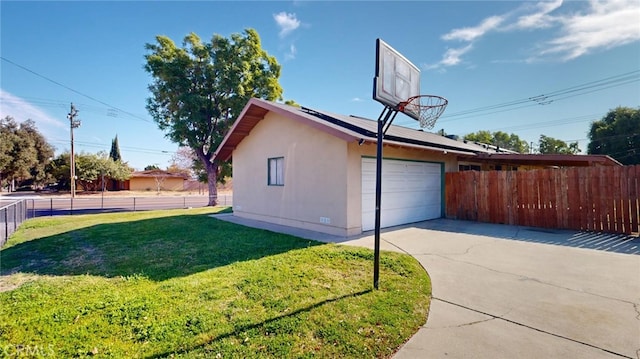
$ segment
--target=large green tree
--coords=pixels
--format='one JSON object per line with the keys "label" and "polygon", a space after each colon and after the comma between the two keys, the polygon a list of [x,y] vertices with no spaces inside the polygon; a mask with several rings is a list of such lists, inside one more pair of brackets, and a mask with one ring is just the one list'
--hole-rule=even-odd
{"label": "large green tree", "polygon": [[625,165],[640,164],[640,108],[618,107],[608,112],[601,120],[592,123],[588,136],[590,140],[588,147],[588,154],[601,154],[608,155]]}
{"label": "large green tree", "polygon": [[464,136],[465,140],[478,142],[493,145],[503,149],[507,149],[521,153],[529,153],[529,146],[526,141],[522,140],[516,134],[510,134],[500,131],[492,132],[484,130],[481,130],[474,133],[471,133]]}
{"label": "large green tree", "polygon": [[146,44],[145,69],[152,77],[152,83],[148,86],[151,94],[147,101],[147,109],[161,130],[165,131],[168,138],[182,146],[186,146],[192,149],[204,168],[207,175],[209,198],[208,204],[212,206],[217,204],[217,192],[216,183],[230,173],[230,164],[225,164],[214,158],[214,152],[241,111],[250,98],[255,97],[272,101],[282,99],[282,89],[278,81],[281,68],[275,58],[262,49],[260,38],[254,29],[246,29],[242,34],[236,33],[228,38],[215,34],[210,42],[204,42],[193,32],[184,38],[182,47],[178,47],[171,39],[165,36],[156,36],[156,42]]}
{"label": "large green tree", "polygon": [[34,121],[27,120],[19,124],[10,116],[0,119],[0,184],[4,185],[16,181],[28,181],[38,184],[43,183],[47,178],[46,166],[54,155],[53,147],[47,143],[45,138],[37,129]]}
{"label": "large green tree", "polygon": [[547,136],[541,134],[538,144],[538,148],[539,153],[544,154],[577,154],[581,151],[578,146],[578,142],[568,143],[564,141]]}

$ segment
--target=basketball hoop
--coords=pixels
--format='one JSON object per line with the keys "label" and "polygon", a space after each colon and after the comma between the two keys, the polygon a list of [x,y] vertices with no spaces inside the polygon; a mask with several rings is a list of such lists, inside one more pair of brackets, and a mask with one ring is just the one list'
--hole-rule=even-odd
{"label": "basketball hoop", "polygon": [[448,103],[448,100],[440,96],[434,95],[420,95],[411,97],[407,100],[400,103],[397,107],[398,111],[402,112],[418,120],[421,128],[425,128],[432,129],[438,119],[444,111]]}

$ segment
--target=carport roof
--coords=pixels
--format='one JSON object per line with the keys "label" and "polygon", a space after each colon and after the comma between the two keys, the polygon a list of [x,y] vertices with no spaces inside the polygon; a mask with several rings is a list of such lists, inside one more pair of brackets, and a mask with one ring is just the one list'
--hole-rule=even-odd
{"label": "carport roof", "polygon": [[496,153],[492,154],[479,154],[473,158],[474,161],[483,162],[488,162],[498,164],[514,164],[525,165],[548,166],[552,167],[556,166],[573,167],[608,166],[622,166],[621,163],[607,155],[581,155],[559,154],[513,154]]}
{"label": "carport roof", "polygon": [[[259,99],[253,98],[247,104],[217,149],[214,157],[223,161],[230,159],[233,151],[237,146],[265,116],[269,112],[273,112],[310,126],[350,142],[363,141],[373,143],[377,143],[377,121],[355,116],[346,116],[302,107],[300,108]],[[431,133],[399,126],[391,125],[385,136],[385,144],[395,146],[417,148],[441,152],[445,151],[456,154],[473,156],[478,153],[497,153],[492,149],[478,144],[459,141]]]}

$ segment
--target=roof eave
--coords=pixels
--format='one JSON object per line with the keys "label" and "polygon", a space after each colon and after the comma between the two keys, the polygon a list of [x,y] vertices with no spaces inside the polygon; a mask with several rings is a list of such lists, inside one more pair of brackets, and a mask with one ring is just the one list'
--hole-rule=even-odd
{"label": "roof eave", "polygon": [[[268,112],[272,112],[296,121],[302,122],[312,127],[347,141],[356,141],[361,138],[357,133],[337,126],[332,126],[312,120],[295,111],[286,109],[267,101],[255,98],[251,98],[232,126],[216,150],[213,159],[218,159],[222,161],[228,161],[232,156],[233,151],[240,142],[248,135],[258,122],[264,118]],[[246,120],[250,120],[249,127],[239,133],[238,129]],[[262,113],[258,116],[250,115],[251,111]],[[259,109],[264,111],[255,111]],[[235,136],[236,140],[232,141]]]}

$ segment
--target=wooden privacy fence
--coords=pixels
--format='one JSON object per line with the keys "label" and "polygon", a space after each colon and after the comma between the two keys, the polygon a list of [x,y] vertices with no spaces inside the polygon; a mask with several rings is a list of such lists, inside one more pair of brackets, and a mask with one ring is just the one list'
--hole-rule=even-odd
{"label": "wooden privacy fence", "polygon": [[445,173],[446,217],[465,220],[537,227],[631,234],[639,233],[640,200],[640,165],[630,166],[583,167],[524,171],[468,171]]}

